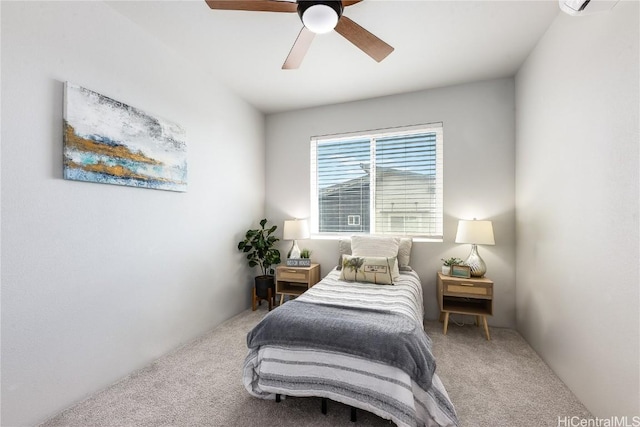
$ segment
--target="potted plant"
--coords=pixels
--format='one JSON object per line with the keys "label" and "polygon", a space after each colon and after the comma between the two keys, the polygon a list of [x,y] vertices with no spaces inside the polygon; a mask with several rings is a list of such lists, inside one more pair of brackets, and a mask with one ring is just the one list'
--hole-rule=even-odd
{"label": "potted plant", "polygon": [[310,259],[311,252],[310,250],[305,248],[301,251],[300,256],[301,259]]}
{"label": "potted plant", "polygon": [[260,222],[261,229],[251,229],[247,231],[244,239],[238,243],[238,249],[246,253],[246,258],[250,267],[260,266],[262,275],[255,277],[255,283],[256,295],[261,298],[268,298],[268,289],[272,288],[272,296],[275,297],[274,272],[272,265],[276,265],[281,262],[280,253],[274,246],[278,240],[273,234],[277,228],[276,224],[266,229],[267,219],[262,219]]}
{"label": "potted plant", "polygon": [[451,274],[450,273],[451,266],[456,265],[462,265],[464,261],[462,259],[455,257],[451,257],[447,259],[442,258],[443,263],[442,270],[442,274],[447,275]]}

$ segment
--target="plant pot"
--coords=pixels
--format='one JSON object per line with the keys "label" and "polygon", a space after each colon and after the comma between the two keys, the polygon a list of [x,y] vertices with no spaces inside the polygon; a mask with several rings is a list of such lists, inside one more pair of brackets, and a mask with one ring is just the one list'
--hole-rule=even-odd
{"label": "plant pot", "polygon": [[442,274],[445,275],[450,275],[450,271],[451,267],[449,266],[442,266]]}
{"label": "plant pot", "polygon": [[276,295],[275,294],[275,289],[274,276],[270,275],[264,275],[255,277],[255,285],[256,295],[261,298],[266,299],[268,298],[268,289],[271,288],[272,290],[272,296]]}

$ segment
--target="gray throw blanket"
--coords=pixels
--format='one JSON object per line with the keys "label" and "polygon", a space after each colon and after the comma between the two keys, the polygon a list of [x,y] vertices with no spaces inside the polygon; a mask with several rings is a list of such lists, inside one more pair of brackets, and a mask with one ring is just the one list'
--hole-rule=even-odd
{"label": "gray throw blanket", "polygon": [[420,325],[414,320],[401,314],[310,303],[294,300],[287,303],[270,312],[247,336],[247,344],[250,349],[265,345],[301,346],[345,353],[384,363],[402,370],[406,373],[424,390],[429,390],[436,367],[435,360],[431,352],[431,342]]}

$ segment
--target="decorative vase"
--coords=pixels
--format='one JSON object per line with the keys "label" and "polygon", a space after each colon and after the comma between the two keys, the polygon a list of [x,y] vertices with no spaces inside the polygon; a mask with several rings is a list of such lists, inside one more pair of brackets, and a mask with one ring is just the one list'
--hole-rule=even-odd
{"label": "decorative vase", "polygon": [[478,252],[476,244],[472,244],[471,251],[468,257],[463,264],[470,267],[470,273],[472,277],[482,277],[486,272],[486,264],[480,256]]}
{"label": "decorative vase", "polygon": [[442,274],[445,275],[450,275],[450,271],[451,267],[449,266],[444,266],[443,264],[442,269]]}

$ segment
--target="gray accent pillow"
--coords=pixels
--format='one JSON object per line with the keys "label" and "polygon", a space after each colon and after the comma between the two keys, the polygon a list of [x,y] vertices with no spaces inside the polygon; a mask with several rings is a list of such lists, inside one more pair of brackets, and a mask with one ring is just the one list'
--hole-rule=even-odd
{"label": "gray accent pillow", "polygon": [[412,244],[412,238],[401,238],[400,240],[398,254],[397,256],[399,268],[400,271],[412,271],[412,268],[410,266],[410,259]]}
{"label": "gray accent pillow", "polygon": [[351,255],[351,240],[348,238],[344,239],[340,239],[339,242],[339,258],[337,267],[337,271],[342,269],[342,255]]}

